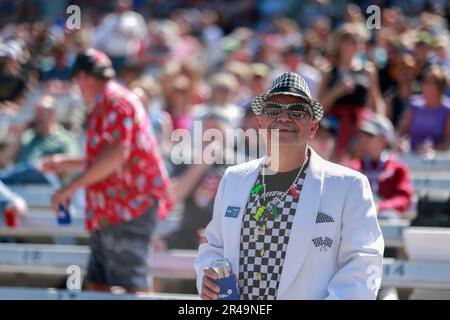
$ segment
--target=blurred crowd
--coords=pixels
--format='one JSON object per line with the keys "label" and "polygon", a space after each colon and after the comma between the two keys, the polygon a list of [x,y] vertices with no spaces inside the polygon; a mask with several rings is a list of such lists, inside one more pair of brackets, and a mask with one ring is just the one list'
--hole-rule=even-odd
{"label": "blurred crowd", "polygon": [[[175,129],[192,130],[195,119],[203,122],[203,130],[212,129],[256,128],[255,117],[250,108],[252,99],[266,90],[275,78],[287,71],[298,72],[307,82],[312,94],[325,107],[325,117],[311,146],[323,157],[361,170],[368,170],[379,176],[388,160],[385,152],[418,153],[448,152],[450,147],[450,91],[449,85],[450,59],[450,4],[445,1],[347,1],[311,0],[307,1],[245,0],[185,0],[164,1],[154,0],[29,1],[0,0],[0,179],[22,176],[46,157],[55,154],[83,154],[87,109],[77,86],[71,81],[70,72],[76,54],[91,46],[103,51],[111,58],[119,81],[134,91],[146,107],[168,168],[179,204],[176,210],[182,217],[180,228],[155,242],[155,249],[180,248],[196,248],[203,239],[202,230],[210,219],[215,193],[226,164],[174,164],[169,157],[173,146],[171,135]],[[400,170],[393,186],[379,188],[376,176],[372,187],[380,199],[394,194],[403,199],[383,203],[379,208],[402,212],[408,208],[412,192],[407,172],[401,165],[393,165],[394,170]],[[66,8],[73,3],[81,8],[81,28],[73,31],[66,27]],[[379,29],[368,29],[366,8],[374,3],[381,8]]]}

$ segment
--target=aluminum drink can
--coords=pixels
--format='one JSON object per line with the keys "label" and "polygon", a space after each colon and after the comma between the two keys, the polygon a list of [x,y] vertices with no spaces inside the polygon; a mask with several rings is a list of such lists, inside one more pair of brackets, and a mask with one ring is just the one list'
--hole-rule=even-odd
{"label": "aluminum drink can", "polygon": [[220,291],[218,296],[218,300],[239,300],[238,288],[237,284],[237,280],[235,276],[232,271],[231,264],[228,259],[220,259],[212,261],[209,267],[215,271],[219,276],[219,278],[213,281],[220,287]]}
{"label": "aluminum drink can", "polygon": [[71,216],[69,211],[65,208],[63,204],[59,204],[59,212],[57,218],[58,223],[62,225],[69,224],[71,223]]}

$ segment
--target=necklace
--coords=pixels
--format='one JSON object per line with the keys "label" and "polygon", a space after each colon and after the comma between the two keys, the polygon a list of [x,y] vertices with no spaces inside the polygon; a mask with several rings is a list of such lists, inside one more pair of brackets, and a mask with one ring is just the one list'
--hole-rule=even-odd
{"label": "necklace", "polygon": [[[299,198],[299,193],[297,187],[298,180],[303,172],[310,156],[309,150],[306,150],[304,160],[295,178],[284,193],[279,197],[273,197],[269,203],[262,207],[260,199],[263,199],[264,203],[266,203],[267,190],[265,179],[265,164],[262,164],[261,175],[261,183],[257,184],[252,190],[250,194],[255,195],[263,189],[263,194],[257,199],[258,207],[257,212],[253,216],[256,221],[256,225],[250,238],[250,240],[257,241],[260,236],[264,236],[266,233],[266,224],[271,214],[275,220],[279,215],[277,205],[284,200],[288,193],[291,192],[295,200]],[[274,280],[273,275],[269,273],[265,279],[266,283],[264,294],[257,298],[261,299],[268,296],[269,285]],[[256,255],[262,258],[262,257],[266,256],[268,251],[263,247],[258,249]],[[260,289],[263,278],[262,273],[257,273],[257,279],[260,283],[258,285]],[[263,243],[268,240],[262,238]],[[264,215],[263,219],[260,218]]]}
{"label": "necklace", "polygon": [[[297,183],[299,178],[302,173],[307,162],[309,158],[309,154],[305,151],[305,159],[292,183],[289,186],[286,191],[282,193],[281,197],[273,197],[271,201],[264,206],[263,207],[258,197],[258,208],[254,216],[255,220],[260,220],[264,213],[267,212],[275,219],[279,216],[278,208],[277,205],[283,201],[289,192],[291,192],[294,200],[297,200],[299,196],[299,193],[297,189]],[[265,166],[263,163],[262,172],[262,185],[257,185],[252,191],[252,193],[256,193],[263,189],[263,193],[261,197],[266,204],[266,195],[267,195],[265,179]],[[267,220],[268,216],[263,220]]]}

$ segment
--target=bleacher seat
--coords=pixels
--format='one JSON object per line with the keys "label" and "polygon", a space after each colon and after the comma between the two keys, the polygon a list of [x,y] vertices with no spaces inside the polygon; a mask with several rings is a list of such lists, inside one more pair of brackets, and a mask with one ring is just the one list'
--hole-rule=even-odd
{"label": "bleacher seat", "polygon": [[409,169],[413,171],[417,170],[424,171],[429,170],[433,171],[440,170],[448,172],[450,171],[450,154],[447,152],[438,152],[433,157],[429,157],[424,155],[412,154],[397,155],[398,159],[407,165]]}
{"label": "bleacher seat", "polygon": [[199,295],[181,294],[156,293],[146,294],[117,294],[94,292],[84,291],[66,290],[31,288],[0,287],[0,299],[5,300],[199,300]]}
{"label": "bleacher seat", "polygon": [[[44,276],[50,273],[53,277],[58,275],[63,279],[65,276],[66,268],[71,265],[79,266],[84,271],[88,262],[89,250],[88,246],[66,245],[40,244],[30,244],[0,243],[0,274],[31,274]],[[172,250],[168,252],[157,252],[151,253],[149,262],[153,275],[158,278],[195,279],[195,273],[193,267],[193,263],[196,256],[196,251],[184,250]]]}

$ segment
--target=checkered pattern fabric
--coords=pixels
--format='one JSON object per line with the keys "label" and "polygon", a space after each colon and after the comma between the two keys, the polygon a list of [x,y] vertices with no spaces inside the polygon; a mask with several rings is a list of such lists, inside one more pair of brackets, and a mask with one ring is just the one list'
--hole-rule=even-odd
{"label": "checkered pattern fabric", "polygon": [[303,78],[299,74],[292,72],[287,72],[275,79],[270,89],[262,95],[256,97],[252,103],[252,109],[256,115],[261,115],[266,101],[269,96],[275,91],[280,88],[288,88],[293,89],[294,92],[290,91],[283,92],[283,93],[291,95],[299,96],[306,100],[310,104],[315,119],[320,121],[324,114],[323,106],[317,101],[311,98],[310,90],[307,84]]}
{"label": "checkered pattern fabric", "polygon": [[317,238],[313,238],[312,241],[315,247],[320,247],[320,251],[326,251],[327,249],[328,248],[326,247],[331,248],[333,241],[331,238],[327,237],[323,238],[324,237],[315,237]]}
{"label": "checkered pattern fabric", "polygon": [[306,82],[299,74],[292,72],[287,72],[282,75],[276,79],[274,81],[270,89],[269,88],[269,93],[274,89],[278,87],[285,87],[298,88],[302,91],[306,93],[307,97],[310,97],[310,91],[308,86]]}
{"label": "checkered pattern fabric", "polygon": [[334,222],[334,218],[333,217],[322,212],[318,212],[316,220],[316,224],[321,223],[327,223]]}
{"label": "checkered pattern fabric", "polygon": [[[239,286],[240,296],[242,300],[275,300],[282,271],[290,234],[296,211],[298,201],[294,200],[292,194],[288,193],[284,200],[277,206],[280,214],[275,220],[269,210],[267,215],[263,216],[260,220],[256,221],[254,217],[259,205],[259,200],[264,205],[260,196],[262,196],[262,191],[254,195],[250,195],[248,200],[243,218],[241,233],[240,248],[239,281]],[[306,173],[306,165],[304,170],[300,176],[297,185],[298,192],[301,192]],[[261,183],[262,176],[260,174],[257,180],[255,186]],[[271,196],[265,197],[268,204],[271,200]],[[277,192],[268,192],[268,195],[273,195]]]}

